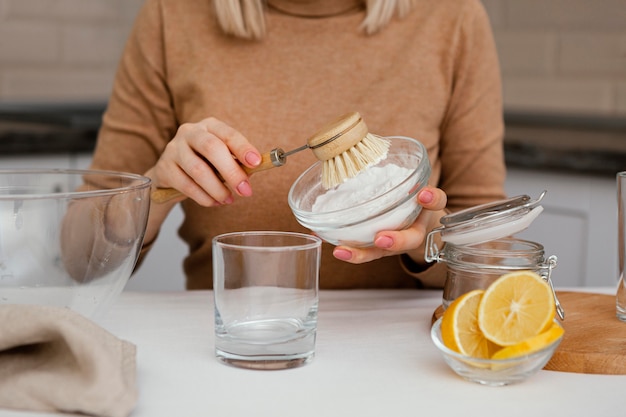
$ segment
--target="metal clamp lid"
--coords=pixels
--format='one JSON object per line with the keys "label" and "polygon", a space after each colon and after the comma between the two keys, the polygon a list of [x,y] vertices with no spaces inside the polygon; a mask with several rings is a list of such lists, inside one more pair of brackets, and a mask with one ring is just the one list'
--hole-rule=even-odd
{"label": "metal clamp lid", "polygon": [[523,195],[470,208],[442,217],[440,221],[442,226],[432,231],[441,233],[442,241],[460,245],[478,243],[497,239],[515,234],[527,228],[534,219],[540,214],[543,209],[539,204],[547,192],[544,190],[536,200],[532,200],[529,196]]}
{"label": "metal clamp lid", "polygon": [[425,244],[425,260],[430,263],[438,259],[439,251],[434,238],[438,232],[443,242],[448,242],[457,245],[475,244],[493,240],[513,235],[527,228],[534,219],[544,210],[539,204],[547,192],[544,190],[536,200],[532,200],[528,195],[522,195],[473,207],[441,217],[441,226],[432,230],[427,236]]}
{"label": "metal clamp lid", "polygon": [[551,279],[552,269],[556,268],[557,262],[557,257],[553,255],[547,259],[547,275],[541,277],[547,282],[548,286],[549,285],[555,304],[556,311],[560,319],[563,320],[565,319],[565,312],[558,298]]}

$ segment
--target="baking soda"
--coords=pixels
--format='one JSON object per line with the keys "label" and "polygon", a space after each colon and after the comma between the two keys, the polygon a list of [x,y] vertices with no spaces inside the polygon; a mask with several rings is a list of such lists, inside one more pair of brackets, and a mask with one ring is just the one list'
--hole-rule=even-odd
{"label": "baking soda", "polygon": [[[352,246],[371,246],[376,233],[383,230],[396,230],[408,226],[407,219],[417,212],[418,206],[416,199],[412,198],[390,211],[377,217],[377,213],[405,199],[408,193],[406,187],[401,187],[396,191],[388,192],[411,175],[413,169],[402,167],[391,163],[384,166],[376,166],[368,168],[353,178],[317,197],[311,210],[316,213],[328,213],[340,210],[347,210],[339,217],[347,217],[355,223],[332,230],[324,230],[323,237],[328,240],[336,240]],[[379,196],[375,204],[362,204]]]}
{"label": "baking soda", "polygon": [[[327,212],[355,207],[354,216],[360,218],[367,214],[359,211],[358,205],[386,192],[392,189],[409,176],[413,169],[406,168],[393,164],[389,164],[384,166],[375,166],[365,170],[355,177],[345,182],[317,197],[312,208],[312,212]],[[381,205],[398,198],[396,194],[391,193],[380,200]]]}

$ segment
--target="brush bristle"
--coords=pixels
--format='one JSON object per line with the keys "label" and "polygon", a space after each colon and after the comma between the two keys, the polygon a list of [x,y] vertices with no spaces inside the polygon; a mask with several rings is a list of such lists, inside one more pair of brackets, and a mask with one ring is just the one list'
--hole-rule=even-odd
{"label": "brush bristle", "polygon": [[322,184],[325,189],[333,188],[347,180],[354,177],[361,172],[371,166],[376,164],[386,157],[390,144],[389,140],[372,134],[368,133],[363,139],[351,148],[332,158],[324,161],[322,169]]}

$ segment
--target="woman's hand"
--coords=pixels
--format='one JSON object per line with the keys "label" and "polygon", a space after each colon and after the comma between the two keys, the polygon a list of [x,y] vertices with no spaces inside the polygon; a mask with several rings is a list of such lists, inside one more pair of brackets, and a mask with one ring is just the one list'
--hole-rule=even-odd
{"label": "woman's hand", "polygon": [[371,261],[386,256],[407,253],[415,262],[424,264],[424,242],[428,233],[439,224],[439,219],[446,214],[445,209],[447,202],[447,197],[444,191],[438,188],[426,186],[417,195],[418,202],[423,208],[415,222],[409,228],[399,231],[382,231],[377,233],[374,240],[374,247],[362,248],[355,248],[344,246],[334,247],[333,254],[337,259],[356,264]]}
{"label": "woman's hand", "polygon": [[145,174],[152,179],[154,188],[174,188],[203,206],[212,206],[232,203],[233,199],[232,190],[241,196],[250,196],[252,193],[247,174],[239,164],[252,168],[261,163],[261,155],[240,132],[218,119],[210,117],[196,123],[186,123],[180,126],[175,136],[168,144],[154,167]]}

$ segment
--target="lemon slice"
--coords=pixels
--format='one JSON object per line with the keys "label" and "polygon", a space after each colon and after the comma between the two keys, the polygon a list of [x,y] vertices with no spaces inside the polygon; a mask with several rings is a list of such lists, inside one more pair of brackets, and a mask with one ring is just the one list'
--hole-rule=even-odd
{"label": "lemon slice", "polygon": [[550,287],[539,275],[531,271],[522,271],[504,274],[490,285],[485,292],[478,307],[478,322],[484,337],[501,346],[509,346],[518,344],[549,329],[553,321],[556,310],[555,303]]}
{"label": "lemon slice", "polygon": [[508,359],[528,355],[541,350],[550,345],[561,337],[564,333],[564,329],[558,324],[553,322],[552,326],[548,330],[517,344],[505,347],[495,353],[491,358],[495,360]]}
{"label": "lemon slice", "polygon": [[442,317],[441,328],[442,340],[445,346],[456,352],[470,357],[487,359],[491,357],[500,347],[491,342],[484,337],[478,325],[478,318],[477,314],[479,305],[484,293],[484,290],[473,290],[460,296],[451,303],[445,311]]}

